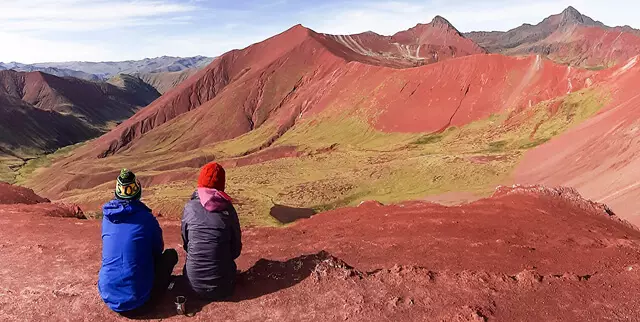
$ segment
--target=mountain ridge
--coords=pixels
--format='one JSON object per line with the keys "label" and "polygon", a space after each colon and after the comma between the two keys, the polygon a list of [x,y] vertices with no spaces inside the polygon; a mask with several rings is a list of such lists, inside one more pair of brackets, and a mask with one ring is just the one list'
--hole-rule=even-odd
{"label": "mountain ridge", "polygon": [[[487,32],[481,31],[465,33],[464,35],[492,53],[498,53],[506,55],[516,55],[539,54],[560,63],[585,68],[606,68],[625,61],[634,56],[640,49],[640,31],[630,28],[610,27],[583,14],[571,6],[562,12],[548,17],[535,25],[525,24],[507,31],[495,31]],[[600,47],[597,53],[592,50],[595,45]]]}

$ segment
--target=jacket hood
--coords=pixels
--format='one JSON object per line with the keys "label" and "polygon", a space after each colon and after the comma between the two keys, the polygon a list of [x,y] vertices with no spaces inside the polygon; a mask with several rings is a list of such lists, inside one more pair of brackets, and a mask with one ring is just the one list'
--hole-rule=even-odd
{"label": "jacket hood", "polygon": [[211,188],[198,188],[192,197],[192,199],[198,199],[203,207],[210,212],[215,212],[225,210],[232,204],[232,199],[225,192],[221,191]]}
{"label": "jacket hood", "polygon": [[131,200],[113,199],[105,204],[103,207],[103,216],[110,221],[114,223],[118,223],[124,221],[126,218],[134,213],[142,211],[147,212],[151,212],[151,210],[143,203],[139,200]]}

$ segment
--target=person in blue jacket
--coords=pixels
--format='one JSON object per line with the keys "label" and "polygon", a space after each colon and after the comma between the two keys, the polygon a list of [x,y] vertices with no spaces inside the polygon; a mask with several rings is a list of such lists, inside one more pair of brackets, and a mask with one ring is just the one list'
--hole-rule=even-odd
{"label": "person in blue jacket", "polygon": [[140,200],[142,189],[133,172],[123,168],[117,180],[114,199],[103,205],[102,238],[102,262],[98,282],[98,290],[103,300],[110,309],[127,317],[133,317],[145,314],[152,309],[157,299],[168,287],[173,269],[178,261],[178,253],[173,249],[164,250],[164,245],[162,231],[157,220],[152,214],[150,209]]}

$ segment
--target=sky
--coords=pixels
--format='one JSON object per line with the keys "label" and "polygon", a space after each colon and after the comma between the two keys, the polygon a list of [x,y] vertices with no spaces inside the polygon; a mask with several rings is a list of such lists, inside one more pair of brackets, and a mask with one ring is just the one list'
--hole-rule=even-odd
{"label": "sky", "polygon": [[428,23],[436,14],[445,17],[462,32],[478,30],[508,30],[524,23],[536,24],[549,15],[559,13],[571,4],[582,13],[611,26],[625,25],[640,28],[637,14],[640,10],[640,0],[547,0],[527,1],[493,0],[406,0],[390,1],[368,0],[126,0],[0,0],[0,62],[16,61],[26,63],[61,61],[115,61],[164,56],[216,56],[233,49],[242,48],[265,39],[299,23],[318,32],[337,34],[347,34],[371,31],[386,35],[410,28],[418,23]]}

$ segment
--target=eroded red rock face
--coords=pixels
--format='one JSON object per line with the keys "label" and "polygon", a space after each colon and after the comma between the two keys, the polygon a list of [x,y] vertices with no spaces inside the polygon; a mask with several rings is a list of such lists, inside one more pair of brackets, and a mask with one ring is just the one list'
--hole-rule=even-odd
{"label": "eroded red rock face", "polygon": [[[188,294],[188,307],[197,312],[193,320],[208,321],[212,319],[249,321],[275,319],[286,321],[317,320],[339,321],[348,320],[364,321],[381,320],[405,321],[426,320],[464,321],[532,321],[551,320],[574,321],[633,320],[640,312],[640,307],[635,299],[640,287],[640,232],[615,217],[605,206],[585,200],[572,189],[551,189],[536,186],[500,188],[493,197],[462,206],[447,207],[430,203],[415,202],[386,206],[371,202],[314,216],[283,229],[245,229],[237,290],[229,301],[209,304],[199,302],[184,290],[181,280],[149,318],[169,318],[175,315],[172,296]],[[100,223],[8,212],[0,208],[0,235],[13,237],[0,240],[0,270],[4,272],[0,316],[4,320],[119,320],[102,303],[95,288],[100,261]],[[179,222],[162,222],[166,246],[181,249]]]}

